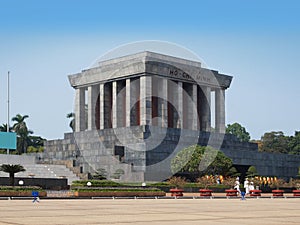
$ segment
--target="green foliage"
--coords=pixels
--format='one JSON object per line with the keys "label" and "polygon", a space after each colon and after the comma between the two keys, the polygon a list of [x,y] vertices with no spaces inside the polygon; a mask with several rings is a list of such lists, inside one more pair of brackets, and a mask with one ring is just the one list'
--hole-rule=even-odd
{"label": "green foliage", "polygon": [[30,145],[27,149],[27,153],[36,153],[43,152],[44,151],[44,147],[42,146],[37,147],[31,146]]}
{"label": "green foliage", "polygon": [[241,126],[239,123],[235,123],[233,124],[228,124],[226,129],[226,133],[228,134],[232,134],[236,136],[241,142],[249,142],[250,140],[250,134],[246,131],[245,127]]}
{"label": "green foliage", "polygon": [[[205,184],[201,182],[196,182],[198,183],[192,182],[186,182],[183,187],[186,188],[205,188]],[[169,187],[174,187],[174,185],[172,185],[168,182],[158,182],[160,183],[155,183],[147,185],[147,186],[160,188]],[[213,181],[212,184],[209,184],[210,189],[211,188],[218,188],[222,189],[223,188],[227,188],[228,186],[224,184],[217,184],[215,181],[213,184]]]}
{"label": "green foliage", "polygon": [[69,127],[73,130],[71,131],[75,131],[75,113],[68,113],[67,116],[67,118],[71,119],[70,124],[69,122]]}
{"label": "green foliage", "polygon": [[[16,150],[10,150],[9,153],[11,155],[18,155],[18,151]],[[7,154],[7,149],[0,149],[0,154]]]}
{"label": "green foliage", "polygon": [[233,188],[235,184],[236,180],[236,178],[232,177],[226,177],[222,182],[222,184],[231,188]]}
{"label": "green foliage", "polygon": [[14,186],[14,174],[20,172],[26,171],[24,167],[19,164],[14,164],[16,165],[10,164],[2,164],[0,167],[0,171],[2,171],[6,173],[9,173],[10,183],[11,186]]}
{"label": "green foliage", "polygon": [[257,170],[256,170],[255,166],[250,166],[246,174],[248,178],[249,177],[251,178],[257,176],[258,176]]}
{"label": "green foliage", "polygon": [[16,173],[25,171],[24,167],[19,164],[2,164],[0,167],[0,171],[6,172],[7,173],[11,173],[15,174]]}
{"label": "green foliage", "polygon": [[30,116],[26,115],[22,116],[23,115],[17,114],[16,116],[12,118],[12,122],[13,120],[14,122],[12,129],[17,135],[17,150],[19,154],[26,153],[29,147],[31,146],[37,149],[30,148],[30,152],[39,152],[43,151],[41,147],[42,147],[45,140],[45,139],[42,138],[38,136],[33,136],[33,131],[29,130],[25,121]]}
{"label": "green foliage", "polygon": [[[206,147],[204,146],[194,145],[180,151],[171,161],[171,168],[173,173],[193,173],[198,177],[202,176],[206,174],[219,175],[224,175],[228,172],[232,165],[232,160],[226,156],[223,152],[219,151],[208,146]],[[213,162],[209,165],[205,165],[205,168],[199,168],[201,160],[205,162]]]}
{"label": "green foliage", "polygon": [[265,133],[262,137],[260,141],[255,141],[258,143],[259,151],[269,152],[280,153],[284,153],[300,155],[300,131],[295,131],[295,135],[293,136],[285,136],[283,132],[281,131],[274,132],[273,130],[272,132]]}
{"label": "green foliage", "polygon": [[23,116],[19,114],[16,115],[16,116],[12,118],[12,121],[14,121],[13,129],[17,134],[17,147],[19,154],[25,153],[29,144],[30,140],[29,135],[33,133],[32,131],[28,130],[25,120],[26,119],[30,116],[26,115]]}
{"label": "green foliage", "polygon": [[280,179],[274,178],[269,185],[272,189],[273,188],[279,189],[279,187],[281,187],[286,184],[285,180],[278,178]]}
{"label": "green foliage", "polygon": [[226,176],[234,177],[238,177],[242,174],[238,172],[236,168],[232,166],[226,174]]}
{"label": "green foliage", "polygon": [[75,188],[74,191],[87,192],[161,192],[161,190],[156,188],[112,188],[106,189],[108,188],[100,188],[102,189],[96,188]]}
{"label": "green foliage", "polygon": [[124,170],[120,169],[117,169],[111,177],[112,178],[116,179],[120,179],[121,176],[124,175],[125,171],[124,173]]}
{"label": "green foliage", "polygon": [[206,175],[208,176],[203,176],[197,179],[197,182],[206,189],[208,188],[208,186],[215,184],[216,184],[216,181],[213,176],[210,176]]}
{"label": "green foliage", "polygon": [[289,137],[284,136],[283,132],[281,131],[277,131],[279,132],[272,131],[274,132],[265,133],[262,137],[261,139],[262,143],[261,148],[258,150],[265,152],[284,153],[288,153],[288,149]]}
{"label": "green foliage", "polygon": [[41,187],[37,186],[0,186],[0,191],[30,191],[37,190],[35,191],[44,190]]}
{"label": "green foliage", "polygon": [[291,179],[289,183],[291,187],[296,188],[298,190],[300,190],[300,179]]}
{"label": "green foliage", "polygon": [[[0,127],[0,131],[3,132],[7,132],[7,124],[2,124]],[[10,131],[13,129],[10,127],[9,130]]]}
{"label": "green foliage", "polygon": [[123,185],[116,182],[115,182],[108,180],[79,180],[77,181],[73,181],[72,185],[75,186],[80,186],[82,187],[87,186],[87,182],[91,182],[93,188],[94,187],[116,187],[123,186]]}
{"label": "green foliage", "polygon": [[295,154],[300,155],[300,131],[295,131],[295,135],[291,137],[290,138],[288,145],[289,150],[289,154]]}
{"label": "green foliage", "polygon": [[169,184],[174,187],[179,188],[183,188],[186,183],[186,182],[185,178],[173,176],[174,177],[171,177],[168,181]]}
{"label": "green foliage", "polygon": [[147,184],[148,186],[159,187],[169,187],[170,185],[170,183],[168,182],[159,182],[155,183]]}
{"label": "green foliage", "polygon": [[105,180],[107,177],[107,171],[103,168],[99,168],[96,172],[96,173],[92,175],[92,179],[99,180]]}

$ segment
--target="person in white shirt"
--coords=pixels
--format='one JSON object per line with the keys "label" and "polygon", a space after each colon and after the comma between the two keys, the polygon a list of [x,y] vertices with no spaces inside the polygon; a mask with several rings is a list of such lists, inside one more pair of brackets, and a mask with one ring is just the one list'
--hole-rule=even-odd
{"label": "person in white shirt", "polygon": [[248,194],[249,194],[249,182],[247,177],[244,182],[245,193]]}
{"label": "person in white shirt", "polygon": [[240,189],[239,185],[240,187],[239,177],[237,177],[234,185],[234,189],[236,189],[240,195],[241,192]]}
{"label": "person in white shirt", "polygon": [[254,184],[251,180],[249,187],[247,188],[249,188],[249,192],[252,190],[254,190]]}

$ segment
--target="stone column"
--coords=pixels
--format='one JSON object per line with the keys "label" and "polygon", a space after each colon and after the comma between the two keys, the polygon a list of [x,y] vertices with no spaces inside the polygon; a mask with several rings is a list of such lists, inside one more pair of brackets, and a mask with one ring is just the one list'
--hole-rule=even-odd
{"label": "stone column", "polygon": [[158,94],[159,99],[158,104],[158,115],[161,119],[161,124],[157,124],[160,125],[162,127],[168,127],[168,83],[167,79],[163,78],[161,78],[160,80],[159,78],[159,83],[155,85],[159,85]]}
{"label": "stone column", "polygon": [[182,82],[178,82],[178,86],[177,89],[178,87],[177,94],[178,92],[177,98],[178,98],[177,102],[178,106],[177,104],[176,108],[177,106],[178,116],[177,128],[183,128],[183,84]]}
{"label": "stone column", "polygon": [[152,80],[150,76],[141,76],[140,79],[140,125],[151,125],[152,115],[152,105],[151,100],[152,102],[152,96],[151,92],[152,88]]}
{"label": "stone column", "polygon": [[100,129],[104,129],[104,84],[100,84],[99,87],[99,113],[100,119],[99,117],[100,123]]}
{"label": "stone column", "polygon": [[112,84],[112,128],[117,128],[117,81],[113,81]]}
{"label": "stone column", "polygon": [[92,130],[96,129],[95,111],[96,107],[97,99],[99,91],[99,89],[98,85],[93,85],[88,87],[88,130]]}
{"label": "stone column", "polygon": [[216,89],[215,94],[215,124],[216,132],[223,133],[225,133],[225,90],[223,89]]}
{"label": "stone column", "polygon": [[195,84],[193,84],[192,89],[192,114],[193,119],[192,126],[192,130],[198,130],[198,119],[197,102],[197,85]]}
{"label": "stone column", "polygon": [[125,117],[125,121],[126,127],[130,127],[131,123],[130,125],[130,119],[131,103],[131,81],[130,79],[126,79],[126,99],[125,112],[126,116]]}
{"label": "stone column", "polygon": [[104,103],[103,109],[104,107],[104,117],[103,121],[104,125],[104,129],[108,128],[112,128],[112,82],[108,82],[110,83],[105,83],[104,86],[103,105]]}
{"label": "stone column", "polygon": [[75,130],[76,132],[83,131],[86,129],[85,110],[85,88],[78,88],[76,89],[75,100]]}
{"label": "stone column", "polygon": [[193,130],[194,116],[194,105],[193,88],[193,84],[187,83],[183,83],[183,123],[183,128]]}
{"label": "stone column", "polygon": [[123,80],[119,80],[117,83],[117,101],[116,99],[117,105],[117,115],[116,113],[117,119],[117,127],[125,127],[126,125],[126,88],[126,81],[125,79]]}
{"label": "stone column", "polygon": [[211,88],[206,86],[202,86],[198,88],[198,99],[199,105],[198,109],[200,116],[200,130],[210,132],[211,130]]}
{"label": "stone column", "polygon": [[130,81],[131,81],[130,84],[130,126],[136,126],[140,125],[140,78],[131,78]]}

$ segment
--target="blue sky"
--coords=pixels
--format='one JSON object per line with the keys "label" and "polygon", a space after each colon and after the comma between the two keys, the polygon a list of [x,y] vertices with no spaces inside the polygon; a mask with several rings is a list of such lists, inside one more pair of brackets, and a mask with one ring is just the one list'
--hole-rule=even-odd
{"label": "blue sky", "polygon": [[240,122],[250,133],[252,138],[260,138],[265,132],[280,130],[291,136],[295,130],[300,130],[299,114],[300,108],[299,102],[300,96],[299,92],[300,76],[298,67],[300,56],[300,3],[296,1],[232,1],[110,1],[74,1],[68,0],[54,1],[32,1],[0,0],[0,123],[6,123],[6,76],[8,69],[11,73],[11,116],[18,113],[30,115],[27,124],[35,133],[49,139],[62,138],[64,133],[69,131],[66,113],[73,111],[73,102],[74,92],[67,81],[67,75],[78,72],[86,68],[96,59],[111,49],[130,42],[146,40],[158,40],[172,42],[190,49],[202,58],[209,67],[234,76],[234,80],[226,96],[227,123]]}

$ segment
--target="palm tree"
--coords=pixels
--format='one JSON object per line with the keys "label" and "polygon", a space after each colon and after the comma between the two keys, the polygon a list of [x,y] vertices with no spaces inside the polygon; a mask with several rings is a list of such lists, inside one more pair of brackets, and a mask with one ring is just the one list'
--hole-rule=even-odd
{"label": "palm tree", "polygon": [[12,118],[12,122],[13,120],[15,123],[13,126],[13,130],[17,133],[18,141],[17,147],[19,154],[25,153],[30,142],[30,137],[29,135],[34,133],[32,131],[28,130],[25,120],[25,119],[29,117],[30,116],[26,115],[23,116],[19,114],[16,115],[16,116]]}
{"label": "palm tree", "polygon": [[2,164],[0,167],[0,171],[2,171],[8,173],[9,173],[10,186],[14,186],[14,177],[15,173],[26,171],[23,166],[22,166],[19,164],[14,165],[12,164]]}
{"label": "palm tree", "polygon": [[[0,131],[3,132],[7,132],[7,124],[2,124],[0,127]],[[9,131],[11,131],[11,127],[10,126]]]}
{"label": "palm tree", "polygon": [[73,132],[75,129],[75,113],[71,113],[73,112],[67,114],[67,118],[71,119],[70,123],[69,124],[69,125]]}
{"label": "palm tree", "polygon": [[17,114],[16,116],[12,118],[12,121],[17,122],[13,125],[13,129],[16,130],[14,131],[18,133],[18,131],[26,130],[28,129],[26,124],[25,119],[29,118],[29,116],[27,115],[22,116],[21,114]]}

